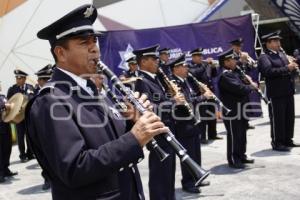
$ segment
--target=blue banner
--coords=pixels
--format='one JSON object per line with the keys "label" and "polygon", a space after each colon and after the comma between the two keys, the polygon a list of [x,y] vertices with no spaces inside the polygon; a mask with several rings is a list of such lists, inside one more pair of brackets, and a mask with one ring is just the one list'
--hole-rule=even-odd
{"label": "blue banner", "polygon": [[[123,56],[129,53],[136,49],[142,48],[153,45],[158,44],[162,47],[171,48],[170,53],[171,59],[177,57],[182,53],[187,53],[189,56],[189,51],[199,47],[204,48],[204,58],[209,57],[217,59],[217,55],[230,48],[230,41],[240,37],[244,39],[243,51],[248,52],[251,57],[255,58],[255,51],[254,47],[255,31],[252,22],[251,14],[237,17],[230,18],[206,22],[176,26],[138,30],[134,30],[112,31],[104,32],[100,39],[101,56],[101,60],[109,66],[110,66],[115,73],[118,74],[127,69]],[[258,95],[255,94],[251,96],[251,102],[260,102]],[[256,71],[250,73],[254,80],[257,80],[258,74]],[[219,78],[215,78],[214,83],[217,84]],[[216,89],[216,94],[219,94]]]}
{"label": "blue banner", "polygon": [[243,50],[249,53],[253,57],[255,57],[254,40],[255,32],[252,23],[251,15],[230,18],[206,22],[168,27],[137,30],[112,31],[104,32],[102,37],[100,38],[101,58],[105,63],[113,69],[115,73],[120,74],[120,72],[127,68],[124,64],[124,55],[130,52],[134,49],[138,49],[156,44],[160,44],[161,47],[166,47],[171,48],[171,58],[177,57],[180,53],[184,52],[185,53],[196,48],[200,47],[204,48],[205,57],[209,57],[218,58],[216,56],[230,47],[229,41],[241,37],[244,39],[244,45]]}

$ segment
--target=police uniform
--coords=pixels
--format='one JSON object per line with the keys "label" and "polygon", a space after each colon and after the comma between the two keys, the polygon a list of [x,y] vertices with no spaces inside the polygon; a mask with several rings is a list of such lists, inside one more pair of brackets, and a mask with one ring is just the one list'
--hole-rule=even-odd
{"label": "police uniform", "polygon": [[[207,140],[206,133],[207,131],[208,139],[221,139],[217,136],[216,123],[216,115],[212,115],[208,113],[216,113],[216,106],[212,105],[211,106],[212,101],[207,105],[203,104],[200,108],[200,116],[203,117],[213,117],[213,119],[202,120],[200,124],[202,136],[201,137],[202,142]],[[216,76],[217,74],[217,69],[214,67],[209,66],[209,64],[205,63],[197,64],[193,62],[191,62],[189,66],[190,71],[197,79],[199,81],[206,84],[210,89],[212,91],[214,91],[212,78]],[[198,48],[193,50],[190,53],[192,56],[197,55],[203,56],[203,50],[202,48]]]}
{"label": "police uniform", "polygon": [[[243,63],[241,60],[241,52],[237,52],[233,50],[234,58],[236,60],[237,64],[240,68],[242,70],[247,74],[249,75],[250,74],[252,69],[253,69],[253,65],[252,67],[249,63]],[[242,38],[238,38],[231,41],[230,42],[231,45],[241,46],[243,43],[244,42]],[[247,120],[247,129],[254,129],[255,127],[249,124],[249,120]],[[249,111],[251,108],[251,106],[248,106]],[[250,101],[250,95],[248,98],[248,101]]]}
{"label": "police uniform", "polygon": [[[28,140],[26,136],[26,144],[27,148],[26,150],[25,143],[25,138],[26,134],[25,129],[25,122],[23,119],[22,121],[17,124],[16,123],[17,134],[17,138],[20,155],[19,156],[22,162],[26,161],[26,159],[31,160],[29,159],[33,159],[33,154],[29,144],[28,145]],[[14,94],[19,93],[23,94],[24,95],[29,99],[33,97],[34,93],[34,88],[32,85],[25,83],[24,85],[20,86],[19,87],[16,83],[8,89],[7,98],[10,99]],[[14,70],[14,75],[15,73],[16,78],[21,77],[26,77],[29,75],[28,74],[21,70]]]}
{"label": "police uniform", "polygon": [[[53,70],[52,71],[53,66],[50,64],[48,64],[37,72],[34,74],[38,76],[38,80],[42,79],[46,82],[51,78]],[[43,190],[48,190],[50,188],[50,184],[48,180],[47,174],[43,169],[41,173],[41,174],[44,179],[44,183],[42,187]],[[35,87],[34,91],[34,95],[36,96],[42,88],[44,85],[37,84]]]}
{"label": "police uniform", "polygon": [[[259,57],[258,62],[258,67],[260,72],[265,79],[266,87],[266,94],[270,101],[269,108],[269,112],[271,127],[271,137],[272,141],[271,143],[274,150],[284,151],[288,151],[290,149],[287,147],[293,147],[298,146],[293,143],[294,129],[295,113],[294,102],[295,86],[294,79],[292,75],[287,66],[289,62],[286,56],[280,51],[274,51],[269,49],[265,49],[265,52]],[[262,40],[266,42],[273,39],[282,39],[279,35],[281,31],[278,31],[262,36]]]}
{"label": "police uniform", "polygon": [[[225,69],[222,73],[218,84],[220,93],[220,98],[224,105],[232,111],[228,114],[224,114],[223,120],[227,133],[227,158],[229,166],[236,168],[243,168],[245,167],[244,163],[253,163],[253,160],[248,159],[246,155],[246,140],[247,120],[243,113],[244,105],[248,100],[248,96],[254,89],[251,85],[246,85],[241,79],[239,74],[234,70]],[[224,60],[229,59],[234,59],[233,51],[234,50],[230,49],[226,51],[219,55],[219,60],[222,66]]]}
{"label": "police uniform", "polygon": [[[242,56],[241,52],[239,52],[234,51],[233,50],[234,58],[237,62],[237,64],[241,69],[247,73],[249,73],[249,71],[253,68],[247,63],[243,63],[241,60],[241,54]],[[244,42],[242,38],[239,38],[235,39],[229,42],[233,47],[233,45],[240,46],[244,43],[242,42]]]}
{"label": "police uniform", "polygon": [[[138,77],[138,70],[134,71],[131,71],[130,69],[126,71],[123,71],[123,74],[125,78],[136,77]],[[131,64],[135,64],[135,65],[137,64],[136,59],[134,55],[130,55],[125,61],[127,62],[128,66]]]}
{"label": "police uniform", "polygon": [[[176,137],[183,146],[187,151],[187,152],[194,161],[201,166],[201,157],[200,134],[200,127],[197,125],[195,125],[195,120],[190,118],[190,114],[187,108],[182,105],[177,105],[175,111],[175,116],[179,118],[175,120],[175,129]],[[206,99],[202,96],[197,96],[197,88],[192,81],[188,78],[183,78],[178,76],[173,73],[172,78],[176,83],[185,97],[187,102],[192,105],[192,108],[196,107],[198,103],[200,103]],[[193,177],[185,166],[181,163],[182,180],[181,181],[182,187],[185,191],[193,193],[198,193],[201,191],[195,187],[195,181]],[[182,55],[170,63],[169,64],[171,71],[174,67],[185,64],[185,55]]]}
{"label": "police uniform", "polygon": [[[161,137],[160,135],[155,138],[157,141],[160,147],[164,149],[164,151],[170,154],[168,158],[162,162],[161,162],[155,153],[156,152],[150,151],[149,158],[149,188],[150,200],[175,200],[175,152],[165,140],[162,135]],[[166,91],[162,82],[157,75],[146,71],[141,70],[141,65],[139,73],[142,80],[137,80],[135,86],[135,90],[139,92],[147,95],[151,103],[153,103],[154,109],[161,118],[162,122],[169,127],[172,132],[174,132],[174,127],[175,125],[171,115],[171,110],[174,103],[166,93]],[[137,56],[137,60],[145,56],[151,56],[157,58],[157,53],[158,45],[132,51]],[[163,112],[159,113],[159,109],[163,110]],[[163,103],[164,104],[162,107],[158,107]]]}
{"label": "police uniform", "polygon": [[[46,81],[47,81],[51,78],[52,74],[52,70],[53,66],[50,64],[48,64],[37,72],[34,74],[37,75],[38,79],[42,79]],[[37,95],[39,91],[39,90],[44,86],[37,84],[34,89],[34,95]]]}
{"label": "police uniform", "polygon": [[[112,109],[113,105],[105,97],[99,98],[97,89],[90,79],[83,79],[57,66],[54,70],[51,80],[28,105],[26,109],[26,121],[32,146],[39,163],[50,179],[53,200],[67,199],[78,200],[114,199],[135,200],[144,198],[141,181],[136,164],[143,159],[143,150],[134,135],[130,131],[130,126],[126,127],[126,121]],[[49,40],[53,48],[57,40],[64,39],[74,36],[98,35],[92,26],[97,16],[97,9],[91,5],[82,5],[47,27],[38,32],[38,38]]]}
{"label": "police uniform", "polygon": [[[9,168],[10,162],[10,158],[12,147],[12,141],[10,125],[11,124],[3,122],[1,118],[0,120],[0,182],[4,182],[5,180],[5,178],[4,177],[16,175],[18,173],[14,172],[11,172]],[[0,115],[5,109],[5,103],[7,100],[5,96],[5,95],[0,94]]]}
{"label": "police uniform", "polygon": [[[167,76],[171,76],[172,74],[172,72],[169,65],[168,66],[168,62],[166,62],[160,59],[159,62],[159,66]],[[170,48],[162,48],[158,50],[159,54],[160,55],[165,54],[169,56],[169,54]]]}

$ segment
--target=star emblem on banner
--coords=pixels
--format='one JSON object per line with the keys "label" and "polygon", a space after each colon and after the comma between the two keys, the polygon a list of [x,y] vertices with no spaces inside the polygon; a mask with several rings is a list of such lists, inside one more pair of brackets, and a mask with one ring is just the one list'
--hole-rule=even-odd
{"label": "star emblem on banner", "polygon": [[118,68],[125,70],[128,70],[128,66],[125,60],[126,56],[127,55],[131,53],[132,53],[133,49],[134,50],[132,46],[129,44],[128,44],[125,51],[119,51],[119,54],[121,58],[121,62],[119,63]]}

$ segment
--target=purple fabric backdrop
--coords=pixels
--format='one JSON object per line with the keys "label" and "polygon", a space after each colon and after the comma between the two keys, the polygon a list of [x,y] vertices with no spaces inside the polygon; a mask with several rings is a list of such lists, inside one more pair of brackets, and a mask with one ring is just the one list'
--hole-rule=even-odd
{"label": "purple fabric backdrop", "polygon": [[[168,27],[157,28],[138,30],[134,30],[112,31],[104,32],[99,41],[101,50],[101,58],[106,64],[112,68],[115,73],[120,74],[126,67],[124,60],[124,55],[130,52],[134,49],[138,49],[156,44],[160,44],[161,47],[166,47],[171,48],[171,58],[176,57],[183,52],[187,53],[191,50],[200,47],[204,48],[204,57],[212,57],[216,59],[218,54],[226,50],[230,47],[229,41],[241,37],[244,39],[244,45],[243,50],[249,53],[253,57],[255,57],[254,40],[255,32],[252,23],[251,15],[249,15],[236,17],[206,22]],[[259,102],[259,97],[255,94],[251,97],[251,101]],[[217,79],[213,81],[216,83]],[[255,79],[258,77],[252,77]]]}

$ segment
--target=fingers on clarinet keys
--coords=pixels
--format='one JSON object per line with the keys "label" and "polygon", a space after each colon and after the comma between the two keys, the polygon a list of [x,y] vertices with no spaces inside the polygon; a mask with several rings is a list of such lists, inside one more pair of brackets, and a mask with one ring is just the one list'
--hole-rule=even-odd
{"label": "fingers on clarinet keys", "polygon": [[297,64],[292,62],[293,63],[288,64],[288,67],[289,71],[295,71],[293,70],[297,69]]}
{"label": "fingers on clarinet keys", "polygon": [[169,129],[162,123],[160,118],[155,114],[151,112],[145,112],[138,120],[133,127],[131,131],[134,135],[140,144],[142,146],[146,145],[153,137],[159,134],[164,133],[169,131]]}

